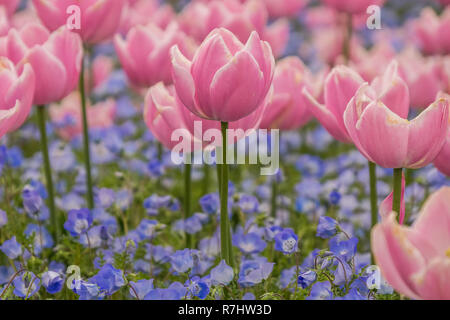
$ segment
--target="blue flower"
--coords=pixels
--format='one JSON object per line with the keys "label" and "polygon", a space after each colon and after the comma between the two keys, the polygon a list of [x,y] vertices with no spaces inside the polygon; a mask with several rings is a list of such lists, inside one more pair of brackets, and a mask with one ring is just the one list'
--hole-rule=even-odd
{"label": "blue flower", "polygon": [[141,240],[149,240],[153,238],[156,234],[155,230],[157,225],[158,225],[158,221],[155,220],[143,219],[140,223],[136,230],[141,238]]}
{"label": "blue flower", "polygon": [[90,282],[97,285],[101,290],[103,292],[107,295],[111,295],[117,291],[126,284],[123,271],[115,268],[110,264],[105,264],[96,275],[89,279]]}
{"label": "blue flower", "polygon": [[337,261],[337,266],[335,270],[333,271],[334,277],[333,283],[336,285],[340,286],[345,284],[349,282],[352,278],[352,269],[349,264],[345,261],[341,259],[340,260],[336,259]]}
{"label": "blue flower", "polygon": [[264,231],[265,231],[265,237],[268,241],[272,241],[279,232],[283,231],[283,228],[280,226],[275,225],[275,226],[266,227]]}
{"label": "blue flower", "polygon": [[171,205],[172,201],[171,197],[169,196],[159,196],[156,194],[154,194],[149,197],[145,199],[143,204],[145,209],[147,210],[147,214],[153,216],[158,214],[159,213],[159,209],[163,208],[167,208]]}
{"label": "blue flower", "polygon": [[299,274],[298,279],[298,284],[304,289],[308,287],[317,280],[317,273],[311,270],[307,270],[306,272],[303,272]]}
{"label": "blue flower", "polygon": [[239,275],[238,283],[243,287],[249,287],[260,283],[268,278],[271,273],[273,269],[274,263],[270,263],[263,259],[256,259],[254,260],[246,260],[241,263],[241,267]]}
{"label": "blue flower", "polygon": [[104,298],[105,294],[98,286],[97,284],[96,284],[81,280],[74,280],[73,284],[72,285],[73,290],[78,296],[79,294],[79,300],[100,300]]}
{"label": "blue flower", "polygon": [[336,190],[334,190],[330,193],[329,198],[329,200],[332,205],[338,205],[341,198],[341,194]]}
{"label": "blue flower", "polygon": [[291,254],[297,251],[298,241],[298,237],[295,233],[291,228],[287,228],[279,232],[275,235],[275,250],[282,252],[285,254]]}
{"label": "blue flower", "polygon": [[319,219],[316,236],[326,239],[336,235],[337,231],[338,224],[337,221],[330,217],[325,216],[321,216]]}
{"label": "blue flower", "polygon": [[239,207],[244,213],[249,214],[258,212],[259,204],[257,198],[253,196],[244,194],[245,195],[241,195],[238,204]]}
{"label": "blue flower", "polygon": [[132,195],[131,191],[130,191],[126,189],[122,189],[117,192],[116,191],[115,200],[117,207],[121,210],[127,210],[130,205],[133,199],[133,195]]}
{"label": "blue flower", "polygon": [[16,236],[14,236],[9,240],[4,241],[2,245],[1,244],[0,249],[8,258],[13,260],[19,257],[23,252],[22,247],[16,240]]}
{"label": "blue flower", "polygon": [[32,272],[26,272],[21,275],[17,277],[13,280],[14,289],[13,294],[21,298],[28,298],[33,296],[40,288],[40,279]]}
{"label": "blue flower", "polygon": [[242,232],[235,234],[232,240],[234,246],[238,247],[243,253],[248,254],[252,254],[262,252],[266,247],[266,243],[261,237],[261,236],[256,233],[252,232],[246,234]]}
{"label": "blue flower", "polygon": [[220,199],[218,194],[216,193],[213,193],[205,195],[204,196],[200,198],[199,203],[204,213],[211,214],[216,214],[220,208]]}
{"label": "blue flower", "polygon": [[28,237],[32,236],[34,233],[34,252],[35,254],[39,254],[42,250],[44,248],[52,248],[54,244],[52,237],[45,227],[34,224],[29,224],[26,228],[24,232],[24,234]]}
{"label": "blue flower", "polygon": [[151,176],[156,178],[160,177],[165,173],[164,166],[161,161],[160,161],[157,159],[152,159],[154,160],[150,160],[147,167],[149,172]]}
{"label": "blue flower", "polygon": [[68,213],[68,218],[64,225],[65,229],[70,232],[71,236],[75,237],[87,232],[90,227],[91,227],[93,220],[91,212],[89,209],[81,209],[79,210],[70,210]]}
{"label": "blue flower", "polygon": [[242,298],[242,300],[256,300],[256,298],[254,294],[250,292],[247,292],[247,294],[246,292]]}
{"label": "blue flower", "polygon": [[8,220],[6,212],[0,209],[0,228],[4,226],[8,223]]}
{"label": "blue flower", "polygon": [[172,267],[176,272],[180,273],[184,273],[188,271],[190,269],[194,267],[194,261],[190,249],[186,249],[182,250],[179,250],[172,254],[171,259],[170,258]]}
{"label": "blue flower", "polygon": [[211,271],[211,278],[212,284],[216,285],[218,284],[227,285],[232,281],[234,277],[234,273],[233,268],[232,268],[226,264],[225,260],[222,260],[219,264],[218,266],[214,267]]}
{"label": "blue flower", "polygon": [[41,209],[43,205],[43,202],[41,197],[39,193],[33,188],[29,185],[28,185],[26,186],[25,186],[22,192],[22,196],[23,204],[25,210],[30,217],[35,218]]}
{"label": "blue flower", "polygon": [[130,286],[130,291],[131,296],[140,300],[143,300],[148,293],[154,288],[153,285],[153,279],[148,280],[144,279],[141,279],[136,282],[132,281],[131,280],[129,284]]}
{"label": "blue flower", "polygon": [[103,208],[108,208],[114,203],[115,199],[115,191],[107,188],[102,188],[97,191],[96,196],[96,204]]}
{"label": "blue flower", "polygon": [[208,294],[209,294],[210,290],[209,286],[206,282],[201,280],[200,277],[196,276],[186,282],[190,295],[195,296],[201,299],[205,299]]}
{"label": "blue flower", "polygon": [[358,240],[355,236],[347,240],[340,241],[338,236],[331,238],[329,243],[330,249],[330,251],[334,253],[337,256],[346,261],[349,261],[356,253],[357,246]]}
{"label": "blue flower", "polygon": [[328,300],[332,299],[333,295],[331,291],[331,285],[330,283],[326,281],[327,282],[317,282],[311,287],[310,296],[307,297],[306,300]]}
{"label": "blue flower", "polygon": [[367,298],[361,295],[356,288],[353,288],[349,290],[349,291],[345,296],[341,297],[336,297],[335,300],[367,300]]}
{"label": "blue flower", "polygon": [[61,291],[64,284],[64,280],[62,276],[58,273],[53,271],[46,271],[42,276],[42,285],[44,286],[48,293],[53,294],[55,294]]}
{"label": "blue flower", "polygon": [[294,266],[288,269],[284,269],[281,273],[279,279],[278,286],[283,289],[287,288],[291,283],[295,281],[295,278],[297,273],[296,266]]}

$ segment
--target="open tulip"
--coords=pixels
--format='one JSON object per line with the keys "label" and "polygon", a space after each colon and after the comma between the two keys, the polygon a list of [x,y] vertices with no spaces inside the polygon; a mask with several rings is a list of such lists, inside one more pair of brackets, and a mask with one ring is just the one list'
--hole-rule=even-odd
{"label": "open tulip", "polygon": [[[435,167],[444,174],[450,177],[450,118],[449,116],[448,124],[449,128],[447,133],[446,140],[442,149],[439,153],[437,157],[435,158],[434,163]],[[450,101],[450,95],[441,92],[440,94],[439,92],[437,99],[442,98],[447,99],[447,101]]]}
{"label": "open tulip", "polygon": [[170,4],[160,4],[160,1],[156,0],[138,0],[136,1],[128,0],[129,4],[122,16],[122,20],[120,26],[119,31],[124,34],[128,33],[131,28],[138,25],[145,25],[149,23],[149,21],[161,28],[166,28],[175,17],[175,12]]}
{"label": "open tulip", "polygon": [[193,40],[180,31],[176,23],[172,23],[165,31],[155,25],[151,24],[145,26],[141,25],[132,28],[124,41],[120,35],[115,36],[115,47],[122,65],[129,79],[134,86],[141,87],[149,87],[161,81],[169,85],[172,81],[171,72],[170,49],[173,45],[177,45],[181,52],[189,58],[192,58],[196,46]]}
{"label": "open tulip", "polygon": [[7,133],[15,130],[21,126],[28,116],[31,109],[35,85],[35,76],[31,67],[28,63],[23,67],[23,71],[19,75],[13,63],[5,57],[0,57],[0,78],[1,82],[0,95],[0,138]]}
{"label": "open tulip", "polygon": [[[352,142],[352,138],[349,134],[345,125],[343,116],[348,104],[358,90],[364,83],[363,79],[353,70],[343,65],[334,68],[327,77],[325,81],[324,92],[324,104],[320,104],[309,92],[307,88],[303,88],[303,94],[308,97],[312,104],[311,112],[335,139],[344,142]],[[407,86],[399,76],[397,70],[397,64],[394,60],[385,71],[383,75],[374,79],[369,87],[370,95],[384,102],[397,114],[403,117],[407,116],[409,109],[409,95]]]}
{"label": "open tulip", "polygon": [[[433,161],[443,146],[447,132],[449,102],[444,99],[439,99],[422,112],[418,117],[411,121],[407,120],[405,115],[397,114],[381,101],[375,98],[369,87],[366,83],[360,88],[344,113],[344,119],[347,130],[355,145],[367,159],[385,168],[410,168],[415,169],[423,167]],[[390,107],[394,106],[395,99],[391,101]]]}
{"label": "open tulip", "polygon": [[33,0],[34,6],[40,19],[45,26],[52,31],[66,25],[70,15],[67,12],[69,7],[75,5],[80,9],[80,29],[73,29],[80,34],[85,43],[93,44],[101,42],[113,36],[120,24],[122,12],[126,4],[126,0],[104,0],[100,1],[94,0]]}
{"label": "open tulip", "polygon": [[432,300],[443,299],[450,300],[450,201],[450,187],[442,187],[427,199],[417,219],[411,227],[401,226],[396,221],[394,212],[389,214],[372,230],[371,238],[373,250],[377,264],[380,268],[383,276],[396,291],[412,299],[428,299]]}
{"label": "open tulip", "polygon": [[39,105],[43,105],[61,100],[76,88],[80,72],[82,52],[82,45],[79,36],[69,31],[64,27],[50,34],[43,26],[36,24],[30,24],[19,30],[11,29],[7,36],[6,45],[6,54],[12,61],[20,66],[25,63],[29,63],[35,72],[36,78],[36,88],[34,96],[34,104]]}
{"label": "open tulip", "polygon": [[172,71],[175,88],[183,104],[197,116],[207,119],[225,122],[232,122],[247,116],[253,112],[263,103],[270,88],[273,76],[275,62],[270,47],[267,42],[261,41],[257,33],[253,31],[245,46],[230,31],[221,28],[212,31],[199,48],[191,62],[182,54],[177,46],[172,48]]}
{"label": "open tulip", "polygon": [[270,129],[275,129],[290,130],[298,128],[308,122],[311,117],[309,100],[304,97],[301,92],[302,88],[311,85],[312,76],[310,75],[309,71],[298,57],[288,57],[281,60],[277,63],[273,82],[274,92],[271,101],[267,107],[262,121],[260,127]]}

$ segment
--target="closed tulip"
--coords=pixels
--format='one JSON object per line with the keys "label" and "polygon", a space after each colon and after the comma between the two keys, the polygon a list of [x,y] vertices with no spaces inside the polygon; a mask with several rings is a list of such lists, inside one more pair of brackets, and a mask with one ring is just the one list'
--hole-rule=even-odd
{"label": "closed tulip", "polygon": [[0,7],[2,6],[6,8],[7,13],[10,17],[15,12],[18,7],[20,3],[20,0],[0,0]]}
{"label": "closed tulip", "polygon": [[290,130],[298,128],[308,122],[311,117],[309,101],[302,95],[301,91],[305,86],[308,87],[311,85],[312,77],[307,69],[298,57],[287,57],[277,63],[273,82],[274,92],[271,101],[267,107],[262,121],[260,127],[270,129],[275,129]]}
{"label": "closed tulip", "polygon": [[221,28],[213,31],[197,50],[192,62],[182,55],[177,45],[172,48],[172,71],[175,88],[183,104],[196,115],[206,119],[227,122],[236,121],[249,115],[257,109],[264,102],[272,82],[275,61],[271,49],[267,42],[261,41],[257,33],[253,32],[244,46],[230,31]]}
{"label": "closed tulip", "polygon": [[[442,98],[433,103],[412,121],[407,120],[406,116],[399,115],[389,109],[388,105],[377,99],[370,93],[370,87],[366,84],[360,88],[344,113],[344,121],[349,135],[358,149],[368,160],[386,168],[408,168],[415,169],[423,167],[433,161],[443,146],[447,132],[449,102]],[[392,106],[395,100],[391,100]]]}
{"label": "closed tulip", "polygon": [[15,29],[11,29],[7,36],[6,45],[6,55],[15,63],[21,65],[29,63],[35,72],[36,78],[36,87],[34,95],[34,104],[39,105],[43,105],[61,100],[77,87],[81,65],[82,49],[82,44],[79,36],[69,31],[64,26],[51,34],[42,26],[35,24],[29,24],[19,31]]}
{"label": "closed tulip", "polygon": [[[444,174],[450,177],[450,129],[448,129],[448,130],[445,142],[443,147],[434,161],[434,164],[437,169]],[[448,100],[446,101],[450,101],[450,95],[440,92],[442,93],[439,93],[437,98],[443,98]],[[448,126],[450,127],[450,118],[449,116]]]}
{"label": "closed tulip", "polygon": [[13,63],[5,57],[0,57],[0,80],[1,84],[0,91],[0,138],[7,133],[15,130],[21,126],[28,116],[31,109],[35,85],[35,75],[30,65],[26,64],[23,68],[22,72],[18,73]]}
{"label": "closed tulip", "polygon": [[177,45],[181,52],[191,59],[196,47],[194,41],[187,36],[180,30],[176,24],[171,24],[165,31],[152,24],[146,26],[140,25],[131,29],[124,41],[120,35],[115,36],[115,47],[122,65],[131,83],[137,87],[149,87],[161,81],[167,84],[172,83],[171,70],[170,49],[173,45]]}
{"label": "closed tulip", "polygon": [[52,31],[66,25],[70,16],[67,12],[68,8],[73,5],[78,6],[80,10],[80,30],[75,29],[81,36],[84,42],[92,44],[98,43],[112,37],[117,30],[121,21],[121,16],[126,4],[126,0],[104,0],[100,1],[96,0],[33,0],[34,6],[40,19],[45,26]]}
{"label": "closed tulip", "polygon": [[399,225],[396,221],[394,213],[389,213],[372,231],[371,237],[374,256],[377,264],[380,268],[382,274],[389,284],[398,292],[412,299],[450,300],[450,232],[450,187],[442,187],[427,199],[417,219],[411,227]]}

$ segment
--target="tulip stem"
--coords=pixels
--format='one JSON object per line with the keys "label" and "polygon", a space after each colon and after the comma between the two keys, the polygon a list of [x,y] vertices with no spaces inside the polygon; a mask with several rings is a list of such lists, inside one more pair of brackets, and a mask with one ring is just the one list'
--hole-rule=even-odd
{"label": "tulip stem", "polygon": [[83,134],[84,161],[85,162],[86,180],[87,188],[86,192],[88,207],[93,210],[94,204],[92,185],[91,164],[90,154],[89,139],[89,134],[86,104],[85,79],[85,55],[83,54],[81,66],[80,78],[79,82],[79,86],[81,101],[82,112]]}
{"label": "tulip stem", "polygon": [[227,136],[228,122],[221,122],[222,136],[222,156],[220,189],[221,207],[220,227],[221,229],[221,253],[222,259],[225,259],[226,263],[230,266],[234,267],[234,260],[232,256],[231,234],[230,229],[230,223],[228,213],[228,175],[227,152]]}
{"label": "tulip stem", "polygon": [[[369,168],[370,186],[370,194],[371,216],[371,226],[372,228],[377,224],[378,220],[377,193],[377,185],[376,168],[376,164],[370,161],[368,163]],[[373,253],[371,255],[371,263],[375,265],[375,261]]]}
{"label": "tulip stem", "polygon": [[275,218],[276,217],[277,205],[277,196],[278,192],[277,183],[276,179],[273,179],[272,183],[271,206],[271,216]]}
{"label": "tulip stem", "polygon": [[46,131],[45,106],[41,105],[37,107],[37,115],[39,128],[41,136],[41,149],[43,157],[44,165],[44,169],[46,177],[46,182],[48,197],[48,202],[51,220],[54,230],[54,234],[58,242],[60,235],[60,230],[58,220],[56,213],[54,199],[54,191],[50,160],[49,156],[48,147],[47,135]]}
{"label": "tulip stem", "polygon": [[[184,178],[184,212],[185,216],[184,217],[185,220],[191,216],[191,177],[192,165],[187,163],[185,163]],[[186,233],[186,244],[187,248],[192,248],[192,237],[191,235]]]}
{"label": "tulip stem", "polygon": [[348,13],[350,14],[345,14],[345,31],[342,52],[344,58],[345,64],[348,64],[350,60],[351,46],[351,42],[353,30],[353,27],[352,14]]}
{"label": "tulip stem", "polygon": [[393,201],[392,210],[398,214],[399,217],[400,215],[401,198],[402,178],[402,168],[394,168],[393,187]]}

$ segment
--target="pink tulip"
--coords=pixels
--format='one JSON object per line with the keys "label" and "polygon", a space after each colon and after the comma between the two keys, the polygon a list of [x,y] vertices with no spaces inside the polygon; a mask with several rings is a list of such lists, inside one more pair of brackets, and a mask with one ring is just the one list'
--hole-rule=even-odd
{"label": "pink tulip", "polygon": [[[450,129],[448,129],[446,140],[442,149],[437,156],[434,161],[434,164],[437,169],[444,174],[450,177]],[[450,95],[440,92],[438,95],[437,99],[443,98],[448,100],[449,102],[450,100]],[[448,126],[450,127],[450,118],[449,116]]]}
{"label": "pink tulip", "polygon": [[[349,133],[344,122],[344,114],[350,101],[364,83],[363,79],[355,72],[350,68],[343,66],[336,66],[330,73],[325,81],[324,94],[324,99],[325,103],[321,104],[309,93],[307,89],[303,89],[303,93],[311,102],[311,111],[314,115],[334,138],[343,142],[352,142],[352,138]],[[405,83],[399,76],[397,70],[397,64],[394,60],[388,67],[383,75],[374,79],[370,85],[365,85],[368,87],[367,92],[373,99],[377,99],[387,104],[393,112],[403,117],[407,116],[409,109],[409,98],[408,89]]]}
{"label": "pink tulip", "polygon": [[[149,89],[145,99],[144,110],[144,119],[147,126],[155,137],[166,147],[171,150],[180,141],[172,141],[171,137],[173,132],[178,129],[186,129],[186,139],[192,139],[193,146],[191,150],[194,150],[198,145],[204,148],[208,146],[217,146],[220,141],[203,141],[202,132],[197,132],[194,125],[196,121],[200,121],[202,126],[203,133],[212,128],[220,130],[220,123],[216,121],[203,119],[190,112],[182,103],[177,95],[173,86],[166,86],[161,82]],[[245,136],[249,130],[258,128],[267,104],[262,104],[257,110],[250,115],[239,120],[229,124],[229,129],[243,129],[234,139],[228,138],[229,143],[234,143]],[[199,144],[194,144],[195,140]]]}
{"label": "pink tulip", "polygon": [[[49,111],[50,117],[53,123],[55,124],[57,133],[64,139],[69,141],[77,137],[81,136],[83,130],[82,125],[81,100],[78,92],[73,92],[58,104],[51,104]],[[114,123],[116,112],[116,102],[112,99],[110,99],[87,107],[89,129],[101,129],[111,127]]]}
{"label": "pink tulip", "polygon": [[11,26],[10,27],[10,22],[8,17],[7,14],[6,9],[0,6],[0,37],[1,37],[5,36],[8,32]]}
{"label": "pink tulip", "polygon": [[421,13],[420,17],[412,22],[412,29],[413,35],[418,43],[423,52],[427,54],[438,54],[441,50],[441,40],[439,36],[438,31],[440,27],[440,20],[433,9],[426,7]]}
{"label": "pink tulip", "polygon": [[112,37],[117,30],[120,24],[122,12],[127,0],[37,0],[33,0],[34,6],[43,24],[52,31],[66,25],[70,16],[67,12],[68,6],[75,5],[80,8],[80,29],[75,31],[80,34],[84,42],[91,44],[99,43]]}
{"label": "pink tulip", "polygon": [[367,8],[372,5],[376,5],[380,6],[384,4],[384,0],[322,0],[323,3],[340,11],[352,14],[357,14],[366,12]]}
{"label": "pink tulip", "polygon": [[264,0],[269,13],[270,17],[274,18],[285,17],[293,17],[297,15],[302,8],[306,5],[307,1],[305,0]]}
{"label": "pink tulip", "polygon": [[82,51],[82,44],[79,36],[71,32],[64,27],[61,28],[51,34],[41,25],[29,24],[19,31],[15,29],[11,29],[7,36],[6,45],[6,55],[15,63],[21,65],[28,63],[32,66],[36,76],[36,88],[33,103],[37,105],[42,105],[61,100],[77,87],[81,65]]}
{"label": "pink tulip", "polygon": [[18,129],[24,122],[28,116],[31,108],[35,85],[35,75],[29,63],[25,65],[21,74],[18,73],[13,63],[5,57],[0,57],[0,113],[0,138],[7,133]]}
{"label": "pink tulip", "polygon": [[443,13],[442,12],[440,24],[438,31],[438,38],[440,39],[441,43],[441,52],[444,54],[450,54],[450,6],[447,6]]}
{"label": "pink tulip", "polygon": [[273,81],[274,91],[272,98],[267,107],[260,128],[290,130],[296,129],[305,124],[310,120],[311,116],[309,109],[309,101],[301,93],[302,88],[311,86],[312,77],[309,73],[309,71],[298,57],[295,56],[282,59],[277,64]]}
{"label": "pink tulip", "polygon": [[169,4],[160,5],[158,0],[144,0],[132,1],[128,0],[129,4],[124,12],[120,26],[120,32],[123,34],[127,34],[132,27],[139,25],[146,25],[150,22],[163,29],[165,29],[175,18],[175,12]]}
{"label": "pink tulip", "polygon": [[20,0],[0,0],[0,7],[4,6],[7,12],[8,16],[12,16],[18,7],[20,3]]}
{"label": "pink tulip", "polygon": [[[375,98],[369,87],[366,83],[358,91],[355,96],[350,102],[344,114],[344,119],[347,130],[355,145],[368,160],[386,168],[410,168],[414,169],[423,167],[433,161],[443,146],[447,132],[447,126],[449,110],[448,100],[442,99],[437,100],[412,121],[408,121],[404,115],[398,114],[391,110],[381,101]],[[393,106],[402,96],[398,96],[387,102],[389,106]]]}
{"label": "pink tulip", "polygon": [[184,105],[198,116],[207,119],[228,122],[236,121],[249,115],[253,112],[264,102],[272,82],[275,62],[269,44],[261,40],[256,32],[252,33],[244,46],[230,31],[221,28],[212,31],[198,49],[192,62],[185,58],[177,46],[172,48],[172,73],[176,91]]}
{"label": "pink tulip", "polygon": [[412,299],[428,299],[433,300],[442,299],[446,300],[450,299],[450,230],[450,187],[443,187],[428,198],[419,214],[417,219],[411,227],[401,226],[396,222],[394,213],[383,219],[381,223],[375,226],[371,233],[372,248],[377,264],[380,268],[383,276],[396,291]]}
{"label": "pink tulip", "polygon": [[441,60],[434,57],[422,57],[419,52],[412,48],[408,48],[396,57],[399,63],[399,72],[401,76],[405,81],[409,87],[411,103],[412,107],[421,108],[425,108],[433,102],[438,92],[443,89],[443,86],[441,78]]}
{"label": "pink tulip", "polygon": [[170,53],[170,48],[174,45],[178,45],[182,53],[191,59],[195,50],[194,41],[181,32],[176,24],[171,24],[165,31],[154,25],[150,25],[144,26],[140,25],[131,29],[124,41],[119,34],[115,36],[115,47],[122,65],[129,79],[134,86],[141,87],[148,87],[153,85],[160,81],[168,84],[172,83]]}
{"label": "pink tulip", "polygon": [[282,56],[289,40],[289,36],[290,30],[289,21],[286,19],[279,19],[265,28],[264,33],[263,31],[262,39],[266,41],[270,44],[273,53],[276,58]]}
{"label": "pink tulip", "polygon": [[[109,76],[113,72],[114,68],[114,62],[111,57],[100,55],[102,56],[97,56],[94,60],[92,64],[92,85],[94,89],[100,86],[108,80]],[[91,81],[86,81],[87,84]]]}

